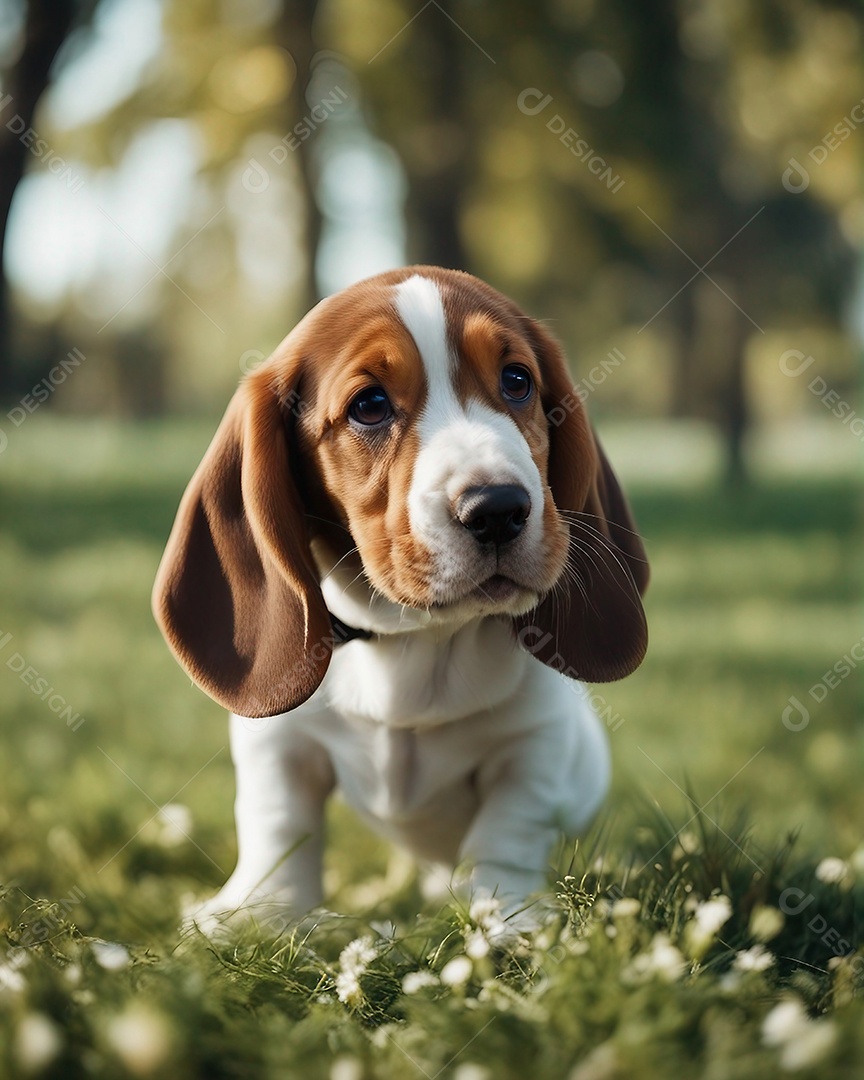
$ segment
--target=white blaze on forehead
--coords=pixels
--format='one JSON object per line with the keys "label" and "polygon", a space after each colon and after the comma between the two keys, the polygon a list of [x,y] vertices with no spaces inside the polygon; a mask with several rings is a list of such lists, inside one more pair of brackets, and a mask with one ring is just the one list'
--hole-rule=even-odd
{"label": "white blaze on forehead", "polygon": [[[419,350],[427,383],[426,403],[417,422],[419,448],[408,496],[409,519],[413,533],[421,538],[435,557],[437,580],[444,589],[451,576],[464,582],[465,570],[460,550],[467,547],[471,560],[477,544],[460,527],[454,532],[453,505],[467,487],[480,484],[520,484],[527,489],[534,505],[543,505],[542,484],[528,446],[513,418],[471,397],[463,404],[459,402],[453,381],[457,360],[447,341],[447,327],[440,289],[434,281],[416,274],[395,287],[397,311]],[[540,535],[540,513],[530,516],[525,536]]]}
{"label": "white blaze on forehead", "polygon": [[428,393],[427,400],[431,403],[443,398],[452,398],[455,405],[451,377],[454,364],[447,340],[446,319],[440,289],[434,281],[418,275],[414,275],[396,286],[396,305],[400,317],[413,338],[419,352],[426,373]]}

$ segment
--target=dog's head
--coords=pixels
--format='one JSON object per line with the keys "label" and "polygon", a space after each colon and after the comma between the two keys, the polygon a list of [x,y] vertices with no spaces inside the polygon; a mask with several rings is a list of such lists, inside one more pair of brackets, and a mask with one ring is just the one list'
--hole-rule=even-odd
{"label": "dog's head", "polygon": [[548,665],[589,681],[617,680],[638,667],[648,638],[640,596],[647,582],[647,562],[625,500],[569,378],[561,349],[548,333],[500,294],[469,274],[416,266],[376,276],[323,301],[289,334],[273,355],[240,386],[182,501],[154,588],[155,617],[182,666],[209,695],[238,714],[252,717],[278,714],[300,705],[321,684],[335,641],[330,614],[361,628],[383,631],[435,624],[458,626],[483,615],[510,618],[519,643]]}

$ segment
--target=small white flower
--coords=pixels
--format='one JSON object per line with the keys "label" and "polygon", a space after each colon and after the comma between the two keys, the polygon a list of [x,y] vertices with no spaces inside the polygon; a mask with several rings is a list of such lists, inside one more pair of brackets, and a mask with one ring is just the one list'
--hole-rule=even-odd
{"label": "small white flower", "polygon": [[780,1002],[765,1016],[762,1026],[762,1041],[769,1046],[780,1046],[792,1039],[809,1021],[807,1014],[798,998],[792,998]]}
{"label": "small white flower", "polygon": [[762,1030],[763,1041],[766,1045],[780,1048],[780,1066],[787,1071],[795,1071],[813,1066],[823,1060],[833,1047],[837,1037],[836,1028],[832,1021],[823,1020],[811,1021],[799,999],[793,998],[781,1002],[768,1013],[763,1021]]}
{"label": "small white flower", "polygon": [[822,1061],[834,1047],[837,1037],[837,1031],[833,1022],[825,1020],[808,1022],[807,1026],[783,1046],[780,1055],[780,1063],[783,1070],[794,1071],[811,1067]]}
{"label": "small white flower", "polygon": [[123,969],[130,963],[131,957],[127,948],[121,944],[97,939],[90,941],[90,947],[96,961],[104,970],[115,971]]}
{"label": "small white flower", "polygon": [[361,1005],[364,996],[356,972],[352,970],[347,972],[343,971],[336,976],[335,983],[337,997],[345,1004],[353,1006]]}
{"label": "small white flower", "polygon": [[0,964],[0,999],[7,995],[11,997],[22,992],[26,986],[26,981],[20,971],[10,964]]}
{"label": "small white flower", "polygon": [[641,902],[635,898],[629,897],[623,897],[615,902],[612,911],[612,917],[616,920],[620,918],[635,918],[641,913]]}
{"label": "small white flower", "polygon": [[362,973],[378,954],[373,939],[369,936],[363,936],[349,943],[342,951],[339,958],[340,967],[345,971],[355,970]]}
{"label": "small white flower", "polygon": [[364,995],[359,981],[360,977],[377,955],[377,949],[372,938],[367,935],[350,942],[342,951],[339,958],[340,970],[336,977],[335,983],[337,995],[340,1001],[351,1006],[357,1006],[362,1003]]}
{"label": "small white flower", "polygon": [[363,1072],[363,1065],[356,1057],[342,1056],[333,1061],[330,1072],[330,1080],[362,1080]]}
{"label": "small white flower", "polygon": [[489,941],[494,943],[496,938],[506,937],[508,933],[508,928],[502,914],[500,901],[496,897],[480,895],[474,898],[469,908],[469,916],[471,920],[478,928],[484,932]]}
{"label": "small white flower", "polygon": [[701,903],[695,909],[692,920],[687,927],[687,941],[694,955],[701,956],[709,948],[717,933],[732,915],[732,908],[730,900],[725,896],[719,895]]}
{"label": "small white flower", "polygon": [[68,986],[74,988],[79,986],[82,976],[82,971],[81,967],[78,963],[72,962],[63,969],[62,974],[64,980]]}
{"label": "small white flower", "polygon": [[699,905],[694,914],[694,921],[699,930],[704,934],[714,936],[732,915],[732,906],[730,900],[725,896],[720,895],[712,898]]}
{"label": "small white flower", "polygon": [[685,961],[681,953],[670,941],[667,935],[658,932],[654,937],[649,950],[636,956],[625,972],[625,981],[629,980],[637,982],[648,981],[653,975],[670,982],[676,980],[685,970]]}
{"label": "small white flower", "polygon": [[763,971],[774,964],[774,955],[761,944],[757,944],[748,949],[738,952],[733,962],[733,968],[739,972]]}
{"label": "small white flower", "polygon": [[186,805],[178,803],[169,803],[160,808],[157,817],[160,825],[159,842],[164,847],[175,847],[189,839],[193,828],[193,819],[191,811]]}
{"label": "small white flower", "polygon": [[757,905],[753,910],[750,919],[749,926],[750,932],[754,937],[763,942],[771,940],[781,932],[785,923],[785,918],[782,912],[775,907],[764,905]]}
{"label": "small white flower", "polygon": [[450,960],[441,971],[440,980],[444,985],[455,987],[463,986],[472,975],[473,965],[471,959],[465,955],[459,955]]}
{"label": "small white flower", "polygon": [[474,930],[466,929],[465,934],[465,953],[473,960],[479,960],[489,954],[491,944],[481,929]]}
{"label": "small white flower", "polygon": [[684,852],[688,854],[693,854],[699,850],[699,839],[695,834],[689,831],[683,831],[678,836],[678,843]]}
{"label": "small white flower", "polygon": [[438,978],[431,972],[426,969],[407,973],[403,978],[402,983],[402,991],[407,995],[411,995],[428,986],[438,985]]}
{"label": "small white flower", "polygon": [[136,1076],[152,1075],[169,1058],[172,1048],[172,1034],[167,1019],[161,1014],[141,1004],[132,1004],[127,1009],[109,1020],[105,1028],[105,1034],[108,1044],[129,1071]]}
{"label": "small white flower", "polygon": [[490,1070],[485,1066],[476,1063],[468,1062],[464,1062],[457,1066],[454,1073],[454,1080],[491,1080],[492,1074]]}
{"label": "small white flower", "polygon": [[42,1013],[32,1012],[23,1017],[18,1027],[15,1038],[15,1055],[24,1072],[40,1072],[57,1056],[62,1046],[62,1036],[56,1024]]}
{"label": "small white flower", "polygon": [[820,862],[816,868],[815,873],[816,878],[824,883],[836,884],[841,882],[846,876],[849,870],[848,864],[842,859],[835,857],[827,857]]}

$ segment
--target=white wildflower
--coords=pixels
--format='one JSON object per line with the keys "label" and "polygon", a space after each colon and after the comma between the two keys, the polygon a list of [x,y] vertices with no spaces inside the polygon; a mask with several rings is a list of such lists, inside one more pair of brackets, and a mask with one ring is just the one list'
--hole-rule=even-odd
{"label": "white wildflower", "polygon": [[331,1067],[330,1074],[330,1080],[362,1080],[364,1070],[362,1064],[356,1057],[342,1056],[335,1059]]}
{"label": "white wildflower", "polygon": [[357,970],[362,973],[377,955],[377,950],[371,936],[364,936],[351,942],[341,951],[339,959],[340,966],[344,971]]}
{"label": "white wildflower", "polygon": [[438,985],[438,978],[431,972],[426,969],[407,973],[403,978],[402,983],[402,991],[407,995],[412,995],[424,988],[430,986]]}
{"label": "white wildflower", "polygon": [[450,960],[441,971],[440,980],[445,986],[458,987],[464,985],[472,975],[473,965],[471,959],[465,955],[459,955]]}
{"label": "white wildflower", "polygon": [[624,973],[625,981],[643,982],[655,976],[670,982],[676,980],[685,970],[685,961],[681,953],[670,941],[666,934],[658,933],[654,936],[649,950],[636,956]]}
{"label": "white wildflower", "polygon": [[465,934],[465,953],[473,960],[479,960],[486,956],[490,950],[490,944],[488,939],[481,929],[472,930],[466,927]]}
{"label": "white wildflower", "polygon": [[782,1068],[788,1071],[795,1071],[811,1067],[821,1062],[832,1051],[837,1039],[837,1031],[833,1021],[822,1020],[811,1022],[796,1036],[783,1046],[780,1055],[780,1063]]}
{"label": "white wildflower", "polygon": [[130,963],[131,957],[127,948],[121,944],[97,939],[90,941],[90,947],[96,961],[104,970],[115,971],[123,969]]}
{"label": "white wildflower", "polygon": [[5,996],[12,996],[20,993],[26,988],[26,982],[24,977],[18,969],[18,965],[7,963],[5,964],[0,964],[0,1001]]}
{"label": "white wildflower", "polygon": [[492,1072],[485,1066],[471,1062],[464,1062],[457,1066],[454,1073],[454,1080],[491,1080]]}
{"label": "white wildflower", "polygon": [[17,1061],[25,1072],[41,1072],[59,1053],[63,1042],[61,1032],[55,1023],[43,1013],[31,1012],[23,1017],[16,1032],[14,1047]]}
{"label": "white wildflower", "polygon": [[363,1000],[363,994],[357,973],[353,971],[338,973],[335,980],[335,985],[337,996],[342,1003],[352,1006],[359,1006]]}
{"label": "white wildflower", "polygon": [[474,898],[469,908],[469,917],[473,923],[491,938],[507,932],[507,928],[501,912],[501,903],[496,897],[480,895]]}
{"label": "white wildflower", "polygon": [[718,895],[698,905],[694,912],[692,921],[687,926],[687,941],[693,953],[698,956],[707,951],[717,933],[732,915],[732,906],[730,901],[726,896]]}
{"label": "white wildflower", "polygon": [[799,999],[788,999],[775,1006],[765,1017],[762,1027],[762,1036],[764,1044],[780,1048],[780,1066],[787,1071],[795,1071],[813,1066],[822,1061],[832,1049],[837,1039],[837,1031],[832,1021],[824,1020],[811,1021]]}
{"label": "white wildflower", "polygon": [[784,1044],[794,1037],[809,1021],[806,1012],[798,998],[791,998],[778,1003],[765,1017],[762,1026],[762,1041],[769,1046],[779,1046]]}
{"label": "white wildflower", "polygon": [[373,939],[369,936],[364,936],[349,943],[342,951],[339,958],[340,970],[336,977],[335,984],[338,998],[345,1004],[356,1006],[362,1003],[363,994],[359,979],[378,954]]}
{"label": "white wildflower", "polygon": [[849,870],[848,864],[842,859],[835,857],[827,857],[820,862],[816,868],[815,873],[816,878],[823,883],[836,884],[840,883],[846,876]]}
{"label": "white wildflower", "polygon": [[763,971],[772,966],[774,962],[774,955],[759,943],[750,948],[737,953],[733,962],[733,968],[739,972]]}
{"label": "white wildflower", "polygon": [[105,1034],[108,1044],[129,1072],[136,1076],[144,1076],[152,1074],[166,1062],[172,1051],[172,1033],[167,1019],[161,1014],[148,1007],[136,1003],[129,1006],[126,1010],[110,1019],[105,1028]]}
{"label": "white wildflower", "polygon": [[750,933],[758,940],[764,942],[771,940],[781,932],[785,923],[785,918],[782,912],[775,907],[764,905],[757,905],[752,911],[749,924]]}
{"label": "white wildflower", "polygon": [[725,896],[721,895],[712,898],[699,905],[694,915],[694,921],[701,932],[712,936],[716,934],[732,915],[732,906],[730,900]]}
{"label": "white wildflower", "polygon": [[635,898],[629,897],[623,897],[615,902],[612,911],[612,917],[616,920],[620,918],[635,918],[641,913],[641,902]]}
{"label": "white wildflower", "polygon": [[62,976],[66,984],[70,987],[75,988],[79,986],[82,976],[82,970],[80,964],[72,962],[65,967],[62,972]]}
{"label": "white wildflower", "polygon": [[159,843],[166,847],[175,847],[188,840],[193,828],[193,819],[191,811],[186,805],[179,803],[170,803],[163,806],[159,811],[157,817],[160,826]]}

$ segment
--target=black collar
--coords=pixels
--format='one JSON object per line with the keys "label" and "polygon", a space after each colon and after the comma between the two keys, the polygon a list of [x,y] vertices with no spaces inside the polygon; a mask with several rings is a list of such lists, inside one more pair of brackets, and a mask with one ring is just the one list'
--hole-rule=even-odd
{"label": "black collar", "polygon": [[330,616],[333,635],[333,648],[343,645],[353,640],[359,639],[364,640],[369,640],[376,636],[373,632],[367,630],[354,627],[348,625],[329,612]]}

